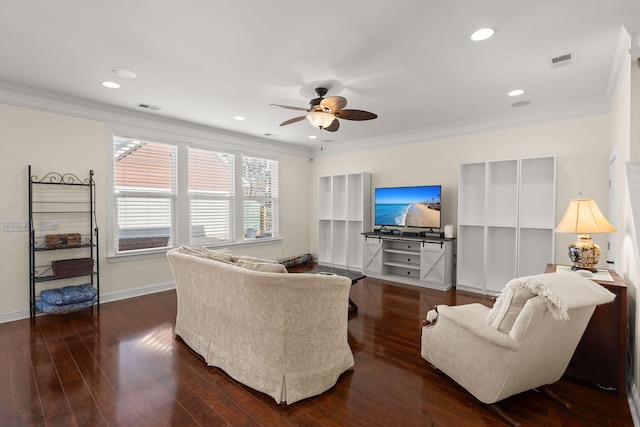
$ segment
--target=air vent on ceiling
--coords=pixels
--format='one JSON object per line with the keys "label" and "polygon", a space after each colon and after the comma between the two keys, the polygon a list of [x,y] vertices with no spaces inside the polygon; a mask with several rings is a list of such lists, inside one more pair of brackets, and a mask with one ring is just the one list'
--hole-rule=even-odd
{"label": "air vent on ceiling", "polygon": [[145,109],[147,109],[157,111],[162,109],[162,107],[152,105],[148,104],[147,104],[142,103],[138,104],[138,107]]}
{"label": "air vent on ceiling", "polygon": [[575,53],[568,53],[556,57],[550,58],[549,61],[551,68],[556,68],[561,66],[570,65],[574,63],[575,63]]}

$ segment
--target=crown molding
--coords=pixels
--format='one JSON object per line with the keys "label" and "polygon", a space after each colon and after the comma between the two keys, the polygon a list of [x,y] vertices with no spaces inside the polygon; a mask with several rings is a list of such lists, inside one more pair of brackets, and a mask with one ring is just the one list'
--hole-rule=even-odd
{"label": "crown molding", "polygon": [[110,130],[138,135],[161,134],[170,139],[187,140],[205,145],[214,142],[236,150],[244,149],[267,154],[286,154],[307,157],[311,155],[319,156],[351,151],[422,142],[502,129],[605,113],[610,110],[610,96],[595,97],[547,107],[525,108],[502,115],[482,118],[446,124],[400,133],[392,136],[384,136],[349,142],[337,145],[325,144],[322,151],[317,147],[304,147],[241,134],[170,118],[151,116],[147,113],[124,109],[36,89],[0,82],[0,102],[7,104],[88,119],[106,122]]}
{"label": "crown molding", "polygon": [[554,121],[564,120],[593,115],[608,113],[610,109],[610,99],[604,95],[571,102],[544,107],[532,108],[527,107],[507,114],[481,118],[431,127],[395,135],[356,141],[334,145],[325,145],[322,152],[316,147],[313,152],[314,156],[327,155],[343,152],[422,142],[510,128],[537,124]]}
{"label": "crown molding", "polygon": [[245,149],[255,152],[261,152],[287,154],[306,157],[310,152],[309,148],[236,133],[220,129],[171,118],[151,116],[152,113],[131,110],[89,101],[69,96],[3,82],[0,82],[0,102],[6,104],[87,119],[106,122],[110,129],[136,129],[135,133],[142,134],[159,133],[170,134],[170,138],[195,140],[204,145],[214,141],[218,147],[222,144],[236,150]]}
{"label": "crown molding", "polygon": [[624,74],[628,71],[629,58],[631,42],[631,37],[625,28],[621,27],[619,36],[610,71],[605,94],[607,98],[611,101],[615,98]]}

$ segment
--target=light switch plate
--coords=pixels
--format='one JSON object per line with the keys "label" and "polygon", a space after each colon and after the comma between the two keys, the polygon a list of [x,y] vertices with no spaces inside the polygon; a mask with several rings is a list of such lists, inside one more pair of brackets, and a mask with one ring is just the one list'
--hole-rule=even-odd
{"label": "light switch plate", "polygon": [[2,231],[5,232],[14,232],[27,231],[27,222],[25,221],[4,221],[3,224]]}

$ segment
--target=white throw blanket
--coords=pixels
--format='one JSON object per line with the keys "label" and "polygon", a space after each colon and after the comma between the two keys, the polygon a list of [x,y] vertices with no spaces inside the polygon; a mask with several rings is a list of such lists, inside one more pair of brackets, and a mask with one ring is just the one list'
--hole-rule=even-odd
{"label": "white throw blanket", "polygon": [[544,274],[515,278],[508,282],[495,304],[497,306],[500,299],[509,304],[513,296],[519,289],[524,288],[543,299],[549,311],[556,320],[568,320],[568,310],[589,305],[598,305],[613,301],[615,295],[603,287],[592,281],[578,275],[574,272]]}

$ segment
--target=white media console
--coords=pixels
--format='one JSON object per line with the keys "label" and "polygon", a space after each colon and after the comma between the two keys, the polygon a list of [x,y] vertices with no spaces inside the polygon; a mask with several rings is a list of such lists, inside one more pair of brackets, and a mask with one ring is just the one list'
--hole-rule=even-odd
{"label": "white media console", "polygon": [[363,233],[363,273],[370,277],[382,279],[440,290],[447,290],[453,287],[455,282],[454,273],[455,238],[425,237],[412,237],[399,235],[370,233]]}

